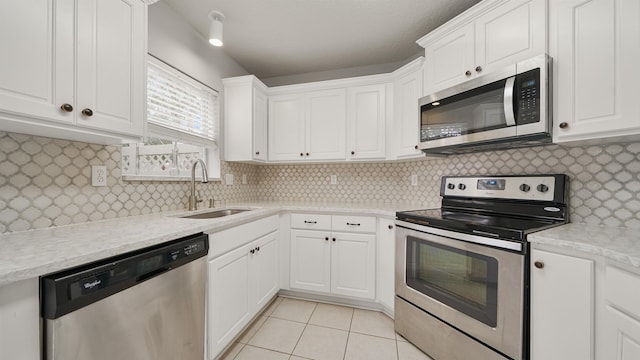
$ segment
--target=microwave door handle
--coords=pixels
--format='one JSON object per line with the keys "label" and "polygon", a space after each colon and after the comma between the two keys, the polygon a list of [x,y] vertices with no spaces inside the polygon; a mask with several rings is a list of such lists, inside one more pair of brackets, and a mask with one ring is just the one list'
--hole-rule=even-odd
{"label": "microwave door handle", "polygon": [[515,81],[515,75],[506,79],[504,91],[504,101],[503,103],[506,122],[507,126],[516,126],[515,114],[513,106],[513,101]]}

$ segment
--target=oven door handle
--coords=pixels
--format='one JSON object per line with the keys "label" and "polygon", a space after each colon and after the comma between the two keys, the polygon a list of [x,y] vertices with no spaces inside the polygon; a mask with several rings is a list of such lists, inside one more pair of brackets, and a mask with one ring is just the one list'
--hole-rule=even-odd
{"label": "oven door handle", "polygon": [[515,126],[516,124],[515,114],[513,104],[514,91],[515,81],[515,75],[506,79],[504,91],[503,104],[506,122],[507,126]]}
{"label": "oven door handle", "polygon": [[498,234],[487,232],[476,230],[472,230],[472,232],[479,235],[490,236],[498,238],[501,236]]}

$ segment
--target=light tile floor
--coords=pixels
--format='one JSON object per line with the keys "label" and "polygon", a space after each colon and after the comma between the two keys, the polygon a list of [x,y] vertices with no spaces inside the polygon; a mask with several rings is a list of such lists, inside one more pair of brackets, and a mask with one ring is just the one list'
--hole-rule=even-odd
{"label": "light tile floor", "polygon": [[221,360],[303,360],[308,359],[325,360],[432,360],[430,358],[404,339],[394,331],[393,320],[379,312],[280,297],[278,297],[249,327],[231,348],[222,356]]}

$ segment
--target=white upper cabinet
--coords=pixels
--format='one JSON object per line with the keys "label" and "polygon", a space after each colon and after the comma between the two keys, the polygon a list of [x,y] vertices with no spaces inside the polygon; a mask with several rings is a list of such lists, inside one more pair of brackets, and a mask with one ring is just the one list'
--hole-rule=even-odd
{"label": "white upper cabinet", "polygon": [[348,88],[348,143],[349,159],[385,159],[386,129],[386,88],[385,84],[375,84]]}
{"label": "white upper cabinet", "polygon": [[345,160],[346,132],[346,89],[331,89],[325,90],[270,96],[269,101],[269,160],[274,161],[300,160],[304,161]]}
{"label": "white upper cabinet", "polygon": [[344,89],[334,89],[336,90],[316,91],[305,95],[306,129],[306,140],[307,145],[304,151],[304,158],[308,160],[343,160],[345,156],[346,109],[346,95]]}
{"label": "white upper cabinet", "polygon": [[81,140],[112,142],[121,137],[138,138],[144,134],[144,100],[146,45],[146,5],[138,0],[86,1],[8,0],[0,3],[0,40],[3,44],[3,55],[0,59],[0,110],[3,128],[11,131]]}
{"label": "white upper cabinet", "polygon": [[475,77],[546,52],[546,0],[514,1],[493,0],[482,2],[447,23],[418,41],[425,51],[424,95],[453,86]]}
{"label": "white upper cabinet", "polygon": [[550,53],[554,60],[554,127],[553,132],[554,142],[569,142],[587,140],[594,142],[607,142],[638,139],[640,134],[640,104],[637,99],[637,85],[640,81],[640,74],[636,69],[640,61],[640,0],[565,0],[550,2]]}
{"label": "white upper cabinet", "polygon": [[418,149],[420,126],[420,113],[418,105],[419,100],[422,96],[423,78],[423,71],[422,67],[424,59],[419,58],[394,72],[393,95],[393,118],[387,123],[389,136],[388,140],[387,155],[387,159],[399,159],[423,157],[424,153]]}
{"label": "white upper cabinet", "polygon": [[243,162],[254,161],[263,162],[267,161],[267,132],[268,100],[266,86],[252,75],[223,79],[224,89],[224,104],[225,160]]}
{"label": "white upper cabinet", "polygon": [[268,108],[268,145],[269,149],[268,154],[269,160],[274,161],[302,159],[306,150],[305,107],[304,97],[301,93],[292,95],[270,96]]}

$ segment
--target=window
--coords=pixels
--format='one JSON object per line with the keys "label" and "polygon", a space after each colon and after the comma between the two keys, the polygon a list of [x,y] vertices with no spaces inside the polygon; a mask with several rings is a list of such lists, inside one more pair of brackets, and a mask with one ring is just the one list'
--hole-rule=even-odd
{"label": "window", "polygon": [[190,169],[194,161],[201,158],[205,161],[210,178],[220,178],[219,139],[219,103],[218,92],[149,55],[148,60],[147,91],[147,137],[143,143],[134,143],[124,144],[122,148],[122,175],[127,180],[175,180],[190,179]]}

